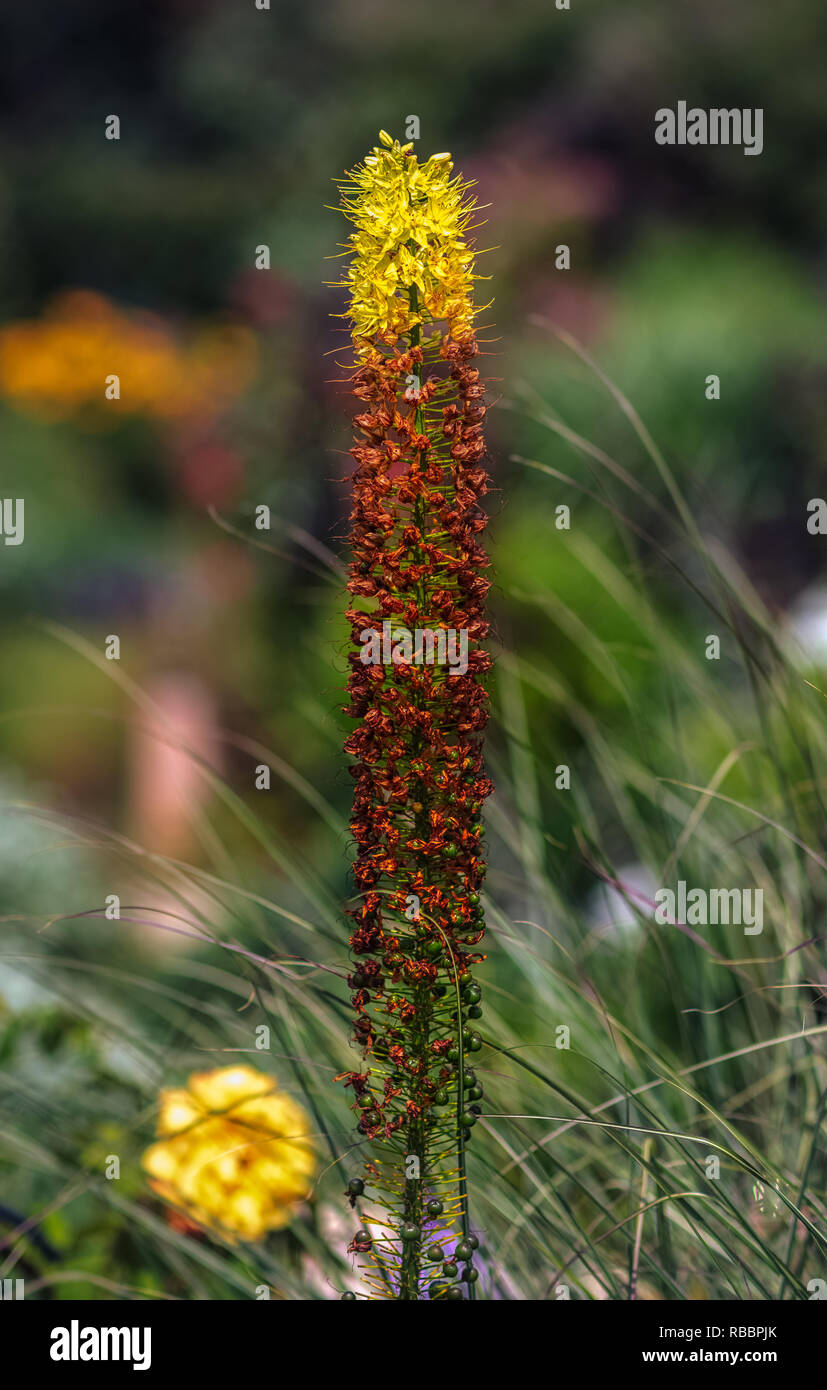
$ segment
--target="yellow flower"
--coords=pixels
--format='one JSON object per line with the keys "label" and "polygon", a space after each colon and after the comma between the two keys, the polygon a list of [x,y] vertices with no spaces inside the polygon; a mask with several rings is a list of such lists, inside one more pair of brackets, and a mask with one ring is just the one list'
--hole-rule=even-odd
{"label": "yellow flower", "polygon": [[341,283],[349,292],[349,314],[357,356],[362,360],[378,354],[380,342],[392,347],[413,329],[434,322],[444,322],[451,337],[459,338],[471,330],[475,312],[473,301],[473,254],[465,238],[477,206],[467,195],[470,185],[452,176],[451,155],[439,152],[420,165],[411,144],[402,146],[382,130],[381,143],[341,183],[343,211],[355,228],[347,246],[353,257]]}
{"label": "yellow flower", "polygon": [[240,1238],[251,1242],[289,1223],[294,1205],[308,1196],[317,1166],[308,1117],[298,1104],[277,1089],[274,1080],[245,1065],[192,1074],[185,1087],[162,1089],[157,1130],[160,1139],[145,1152],[142,1164],[153,1180],[152,1187],[166,1200],[183,1209],[192,1219],[232,1240]]}

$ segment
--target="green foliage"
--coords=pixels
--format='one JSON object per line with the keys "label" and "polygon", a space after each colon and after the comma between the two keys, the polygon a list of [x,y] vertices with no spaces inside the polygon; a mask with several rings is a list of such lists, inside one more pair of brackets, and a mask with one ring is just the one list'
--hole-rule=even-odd
{"label": "green foliage", "polygon": [[[528,655],[507,647],[499,657],[492,769],[498,789],[487,820],[493,860],[486,908],[493,935],[480,1050],[473,1063],[486,1097],[468,1158],[473,1228],[480,1240],[481,1296],[512,1299],[583,1298],[807,1298],[807,1281],[824,1275],[826,1172],[821,1130],[827,1086],[819,965],[825,926],[824,861],[820,848],[825,778],[824,696],[734,565],[678,520],[677,564],[695,556],[678,624],[649,579],[650,550],[635,534],[597,545],[583,514],[571,534],[548,530],[547,574],[534,574],[531,593],[507,597],[508,620],[545,626]],[[44,1295],[90,1283],[83,1296],[252,1297],[261,1284],[283,1298],[325,1297],[350,1286],[344,1247],[353,1233],[340,1215],[357,1135],[331,1077],[352,1064],[343,991],[344,955],[335,881],[296,857],[271,818],[216,782],[213,812],[237,821],[263,854],[256,878],[239,879],[217,851],[206,869],[153,858],[148,870],[179,903],[185,931],[204,930],[217,941],[175,953],[116,945],[112,922],[54,922],[45,933],[8,928],[3,968],[45,990],[38,1002],[7,1010],[3,1025],[2,1160],[10,1206],[41,1222],[55,1252],[47,1259],[23,1235],[9,1249]],[[169,1228],[139,1172],[158,1085],[240,1049],[279,1078],[314,1115],[326,1165],[307,1209],[266,1245],[242,1250]],[[761,886],[765,929],[755,937],[725,924],[688,930],[654,921],[652,888],[640,890],[628,864],[658,885]],[[343,830],[296,773],[284,768],[296,806],[305,794],[322,820],[316,839],[327,864],[344,852]],[[117,839],[69,822],[61,831],[95,857]],[[706,661],[703,638],[717,623],[719,615],[724,661]],[[121,1180],[102,1177],[104,1151],[121,1154]],[[255,1053],[254,1028],[271,1026],[270,1053]],[[595,700],[592,666],[601,670],[612,699]],[[571,790],[556,790],[555,769],[570,765]],[[561,640],[584,659],[557,661]],[[158,929],[179,919],[146,910]]]}

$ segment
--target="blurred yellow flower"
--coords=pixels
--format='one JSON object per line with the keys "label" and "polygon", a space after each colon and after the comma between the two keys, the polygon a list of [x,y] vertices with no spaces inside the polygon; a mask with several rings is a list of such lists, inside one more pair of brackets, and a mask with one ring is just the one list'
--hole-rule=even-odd
{"label": "blurred yellow flower", "polygon": [[[91,291],[71,291],[58,297],[41,320],[14,322],[0,329],[0,392],[20,408],[48,419],[64,419],[89,406],[99,407],[99,419],[116,422],[121,414],[145,415],[172,420],[205,411],[212,413],[227,405],[252,380],[257,352],[254,336],[242,326],[211,327],[184,347],[178,343],[160,318],[146,313],[123,310]],[[118,400],[106,401],[107,378],[118,377]]]}
{"label": "blurred yellow flower", "polygon": [[192,1074],[185,1087],[162,1089],[157,1130],[159,1140],[144,1153],[143,1164],[158,1194],[201,1224],[229,1238],[253,1241],[290,1223],[294,1205],[309,1195],[317,1165],[307,1115],[295,1101],[277,1090],[274,1080],[245,1065]]}

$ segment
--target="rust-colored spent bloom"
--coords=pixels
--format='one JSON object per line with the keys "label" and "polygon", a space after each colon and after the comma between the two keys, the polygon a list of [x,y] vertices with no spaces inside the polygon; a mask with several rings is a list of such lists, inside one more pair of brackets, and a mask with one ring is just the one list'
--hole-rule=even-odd
{"label": "rust-colored spent bloom", "polygon": [[[480,989],[472,975],[484,929],[480,895],[485,871],[480,811],[491,786],[482,766],[482,732],[489,714],[482,677],[492,663],[482,644],[486,638],[487,557],[477,538],[487,522],[479,502],[488,489],[483,436],[484,392],[476,366],[473,252],[466,239],[475,210],[467,185],[453,175],[450,155],[439,154],[420,165],[412,149],[380,133],[381,143],[342,183],[342,208],[353,225],[345,285],[355,361],[351,384],[359,402],[351,519],[349,713],[358,724],[346,742],[356,786],[351,826],[357,849],[352,933],[354,1036],[364,1055],[361,1070],[347,1073],[361,1133],[371,1142],[365,1177],[353,1177],[347,1190],[354,1206],[375,1191],[378,1211],[364,1206],[351,1249],[366,1256],[367,1279],[378,1296],[459,1298],[464,1286],[434,1280],[444,1262],[472,1262],[476,1241],[469,1229],[464,1155],[482,1095],[467,1056],[479,1049]],[[474,1270],[463,1285],[474,1295]]]}
{"label": "rust-colored spent bloom", "polygon": [[254,1241],[290,1223],[297,1203],[309,1196],[317,1166],[307,1114],[291,1098],[277,1090],[274,1080],[245,1065],[191,1074],[186,1086],[161,1090],[157,1132],[160,1139],[144,1153],[143,1164],[157,1193],[199,1224],[228,1238]]}

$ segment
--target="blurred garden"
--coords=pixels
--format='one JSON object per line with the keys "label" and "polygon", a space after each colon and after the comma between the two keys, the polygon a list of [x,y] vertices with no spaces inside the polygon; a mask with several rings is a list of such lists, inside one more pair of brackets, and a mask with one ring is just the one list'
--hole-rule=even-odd
{"label": "blurred garden", "polygon": [[[809,1278],[827,1278],[825,1112],[827,537],[808,526],[808,502],[826,494],[824,6],[648,0],[390,5],[384,0],[243,0],[66,0],[58,9],[35,0],[4,15],[0,54],[0,493],[25,502],[25,540],[0,549],[0,1277],[26,1277],[28,1298],[66,1298],[335,1298],[361,1288],[346,1190],[355,1135],[350,1098],[332,1079],[350,1066],[346,902],[351,897],[345,596],[352,431],[339,256],[347,234],[333,180],[416,116],[421,156],[448,150],[485,210],[478,238],[486,425],[495,668],[486,766],[497,788],[485,811],[489,860],[483,1049],[474,1062],[486,1093],[469,1163],[484,1298],[692,1298],[805,1297]],[[169,1108],[222,1088],[190,1076],[248,1066],[263,1075],[246,1103],[291,1116],[303,1149],[257,1177],[275,1205],[236,1208],[234,1231],[170,1197],[170,1165],[144,1159]],[[763,888],[764,934],[654,925],[654,892],[677,881]],[[764,110],[764,152],[655,144],[653,113],[679,102]],[[709,1151],[721,1159],[720,1198],[696,1200]],[[599,1110],[625,1132],[573,1122]]]}

